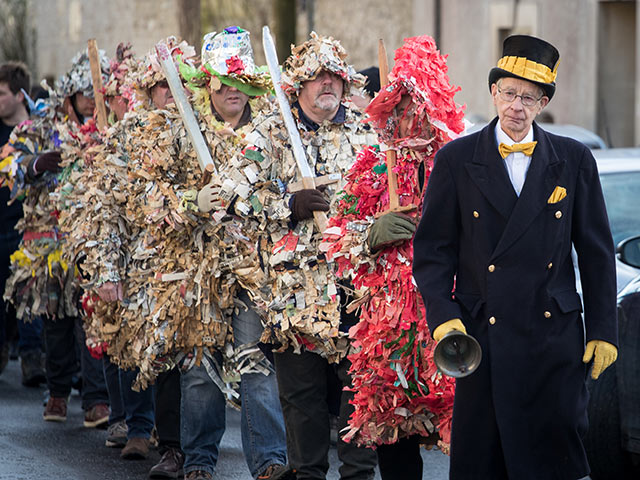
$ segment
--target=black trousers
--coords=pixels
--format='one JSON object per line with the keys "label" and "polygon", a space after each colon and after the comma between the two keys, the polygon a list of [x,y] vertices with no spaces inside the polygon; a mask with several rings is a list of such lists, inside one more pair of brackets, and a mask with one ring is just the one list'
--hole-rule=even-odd
{"label": "black trousers", "polygon": [[414,436],[401,438],[395,444],[386,444],[379,446],[377,450],[379,467],[382,480],[421,480],[423,475],[423,463],[420,451],[419,436],[415,435]]}
{"label": "black trousers", "polygon": [[[337,365],[331,364],[319,355],[305,351],[297,355],[290,349],[282,353],[275,353],[274,358],[280,398],[285,422],[289,463],[297,472],[297,480],[325,479],[329,466],[328,459],[328,452],[330,444],[330,431],[327,378],[329,369],[335,369],[342,387],[351,386],[350,377],[347,373],[351,363],[346,359]],[[377,462],[376,454],[372,449],[360,447],[344,442],[339,437],[337,448],[338,456],[342,464],[339,469],[341,480],[368,480],[374,478],[374,469]],[[353,393],[343,391],[340,398],[339,430],[345,427],[354,407],[348,403],[353,397]]]}
{"label": "black trousers", "polygon": [[155,419],[156,427],[159,439],[159,451],[162,455],[167,448],[175,448],[180,449],[180,409],[181,401],[180,378],[180,371],[176,368],[166,372],[159,373],[156,383],[155,412]]}
{"label": "black trousers", "polygon": [[87,410],[97,404],[103,403],[108,404],[109,400],[103,368],[102,361],[92,357],[85,343],[85,336],[80,318],[66,317],[54,319],[46,317],[43,320],[44,325],[46,352],[46,371],[47,381],[51,396],[56,397],[66,397],[70,394],[72,387],[72,377],[78,371],[79,363],[82,376],[82,409]]}

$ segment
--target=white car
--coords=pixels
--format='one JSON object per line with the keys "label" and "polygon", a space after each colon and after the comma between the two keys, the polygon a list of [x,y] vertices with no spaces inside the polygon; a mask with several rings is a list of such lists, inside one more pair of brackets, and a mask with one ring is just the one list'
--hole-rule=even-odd
{"label": "white car", "polygon": [[585,442],[593,480],[628,480],[640,478],[640,148],[622,149],[594,150],[593,153],[597,161],[611,228],[617,251],[619,354],[617,362],[604,372],[597,381],[588,381],[591,397],[588,409],[590,426]]}

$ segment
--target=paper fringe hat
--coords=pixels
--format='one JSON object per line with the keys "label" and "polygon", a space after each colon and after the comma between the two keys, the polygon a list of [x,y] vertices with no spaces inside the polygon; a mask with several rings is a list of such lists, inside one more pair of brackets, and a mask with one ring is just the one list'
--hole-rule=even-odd
{"label": "paper fringe hat", "polygon": [[364,86],[366,79],[363,75],[357,73],[355,69],[346,62],[347,53],[338,41],[330,37],[319,36],[315,31],[310,33],[311,38],[299,46],[291,46],[291,54],[286,60],[283,66],[282,87],[290,98],[297,97],[303,82],[314,80],[322,70],[326,70],[337,75],[343,79],[347,85],[345,85],[343,96],[348,96],[350,89],[346,86],[360,88]]}
{"label": "paper fringe hat", "polygon": [[[135,88],[142,90],[146,90],[151,88],[159,82],[166,80],[164,73],[160,64],[154,46],[143,59],[143,64],[140,68],[139,72],[134,80]],[[185,41],[174,36],[170,36],[160,42],[166,45],[177,66],[180,60],[187,63],[191,63],[195,60],[196,52],[194,47],[190,45]]]}
{"label": "paper fringe hat", "polygon": [[[234,26],[225,28],[222,32],[211,32],[205,35],[203,39],[201,71],[211,77],[215,77],[221,83],[233,87],[250,96],[258,96],[267,93],[272,87],[270,77],[266,68],[255,66],[250,39],[250,32],[239,27]],[[219,86],[214,83],[213,87],[217,90]]]}
{"label": "paper fringe hat", "polygon": [[[71,69],[57,80],[55,84],[56,94],[62,98],[71,96],[77,93],[93,98],[94,94],[93,90],[90,63],[87,50],[85,49],[74,56]],[[109,60],[103,50],[99,50],[99,58],[102,74],[103,85],[107,82],[110,72],[110,67]]]}
{"label": "paper fringe hat", "polygon": [[133,52],[131,43],[121,43],[117,46],[116,53],[116,57],[111,60],[110,67],[111,72],[108,80],[104,87],[104,93],[106,96],[129,95],[131,92],[132,80],[140,68],[140,62],[136,60]]}
{"label": "paper fringe hat", "polygon": [[[461,88],[451,85],[447,73],[446,56],[440,53],[432,37],[424,35],[405,39],[403,45],[395,53],[395,64],[389,76],[389,84],[380,91],[364,111],[370,116],[367,120],[371,123],[385,142],[392,143],[398,140],[398,122],[394,114],[396,105],[400,102],[404,94],[410,95],[412,99],[410,106],[414,112],[413,128],[409,136],[417,138],[427,133],[427,129],[437,128],[444,135],[443,140],[455,138],[464,131],[464,108],[455,103],[454,96]],[[432,136],[438,132],[430,132]]]}

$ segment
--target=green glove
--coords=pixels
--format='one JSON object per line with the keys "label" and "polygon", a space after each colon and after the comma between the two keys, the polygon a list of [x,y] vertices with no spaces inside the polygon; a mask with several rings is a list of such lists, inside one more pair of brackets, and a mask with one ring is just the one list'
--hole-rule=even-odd
{"label": "green glove", "polygon": [[368,236],[368,243],[371,250],[375,251],[398,242],[409,240],[413,237],[416,227],[409,217],[393,212],[389,212],[378,218],[371,227]]}

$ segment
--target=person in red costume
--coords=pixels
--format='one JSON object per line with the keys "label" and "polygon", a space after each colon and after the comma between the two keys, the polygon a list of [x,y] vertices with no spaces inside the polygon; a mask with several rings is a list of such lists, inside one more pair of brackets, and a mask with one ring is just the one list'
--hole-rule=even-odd
{"label": "person in red costume", "polygon": [[[348,431],[343,439],[377,448],[382,479],[422,479],[421,443],[438,444],[443,451],[448,452],[454,392],[454,381],[442,375],[432,361],[433,341],[426,322],[424,306],[412,276],[412,239],[435,154],[439,148],[464,130],[463,109],[454,103],[453,96],[460,89],[449,84],[446,62],[430,36],[407,38],[404,44],[395,54],[395,64],[390,76],[390,83],[382,89],[365,110],[384,147],[370,146],[360,152],[348,176],[338,216],[332,218],[325,236],[338,276],[349,278],[361,295],[353,304],[360,307],[360,321],[348,332],[357,351],[351,354],[355,411],[350,419]],[[391,208],[386,149],[396,154],[395,168],[399,208]]]}

